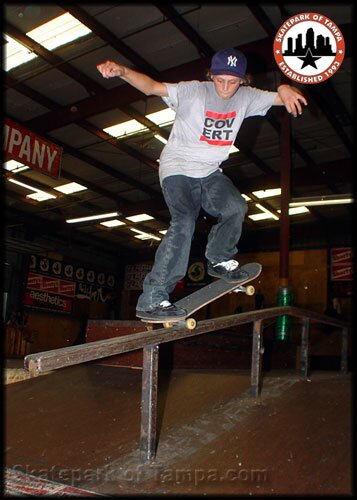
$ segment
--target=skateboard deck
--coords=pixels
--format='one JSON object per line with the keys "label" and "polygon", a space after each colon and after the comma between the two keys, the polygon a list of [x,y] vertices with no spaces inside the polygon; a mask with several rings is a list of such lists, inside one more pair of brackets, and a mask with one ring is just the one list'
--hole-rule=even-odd
{"label": "skateboard deck", "polygon": [[204,287],[190,294],[176,302],[175,303],[176,306],[186,309],[187,313],[184,318],[170,319],[158,318],[160,319],[151,318],[149,319],[141,318],[141,321],[148,323],[161,323],[165,328],[177,323],[186,324],[187,328],[192,329],[196,327],[196,321],[192,318],[189,317],[195,312],[208,304],[230,292],[235,291],[244,292],[249,295],[253,295],[255,290],[253,286],[243,286],[259,276],[263,267],[258,263],[249,263],[242,266],[240,269],[246,272],[249,276],[244,279],[233,282],[228,282],[222,279],[217,279]]}

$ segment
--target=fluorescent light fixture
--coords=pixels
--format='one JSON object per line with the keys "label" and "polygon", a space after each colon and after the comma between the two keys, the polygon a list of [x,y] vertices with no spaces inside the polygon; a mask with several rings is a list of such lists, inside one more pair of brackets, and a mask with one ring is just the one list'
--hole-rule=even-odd
{"label": "fluorescent light fixture", "polygon": [[281,188],[276,188],[272,189],[262,190],[254,191],[253,193],[257,198],[261,199],[270,197],[279,196],[281,195]]}
{"label": "fluorescent light fixture", "polygon": [[132,216],[126,217],[126,219],[130,221],[135,223],[137,222],[141,222],[154,219],[154,217],[144,213],[145,214],[140,214]]}
{"label": "fluorescent light fixture", "polygon": [[[111,126],[104,129],[103,130],[114,137],[118,138],[135,134],[136,133],[147,131],[149,130],[148,128],[134,119],[128,121]],[[146,115],[146,118],[154,123],[159,126],[166,126],[170,124],[174,121],[176,113],[170,108],[166,108],[160,111]],[[163,138],[158,139],[158,137],[154,136],[159,140],[163,142]]]}
{"label": "fluorescent light fixture", "polygon": [[105,219],[113,217],[120,215],[119,212],[110,212],[112,213],[96,214],[98,215],[87,216],[71,219],[67,219],[66,222],[69,223],[74,223],[88,221],[101,219]]}
{"label": "fluorescent light fixture", "polygon": [[[91,33],[91,30],[77,20],[77,19],[67,12],[41,25],[26,33],[26,35],[49,50],[53,50],[70,42]],[[18,66],[34,58],[38,57],[36,53],[31,51],[5,34],[6,43],[4,48],[5,54],[4,66],[6,71]]]}
{"label": "fluorescent light fixture", "polygon": [[8,181],[18,185],[33,192],[38,194],[35,197],[34,194],[29,195],[25,196],[29,198],[35,199],[38,201],[43,201],[47,199],[55,199],[56,197],[55,195],[51,194],[39,189],[17,180],[17,179],[12,178],[8,178]]}
{"label": "fluorescent light fixture", "polygon": [[[270,213],[268,213],[268,211],[260,213],[247,216],[254,221],[258,221],[268,219],[272,218],[271,217]],[[311,212],[304,206],[300,206],[302,207],[295,207],[289,208],[289,215],[296,215]],[[281,210],[277,210],[278,213],[281,213]]]}
{"label": "fluorescent light fixture", "polygon": [[164,138],[157,134],[155,134],[154,137],[158,140],[164,144],[167,144],[168,141]]}
{"label": "fluorescent light fixture", "polygon": [[242,197],[247,201],[250,201],[252,199],[250,197],[245,194],[242,193]]}
{"label": "fluorescent light fixture", "polygon": [[258,203],[256,203],[255,206],[267,214],[272,218],[276,220],[279,220],[279,217],[274,214],[260,204]]}
{"label": "fluorescent light fixture", "polygon": [[349,204],[354,202],[353,197],[349,194],[345,194],[343,195],[324,195],[317,197],[309,197],[298,199],[292,199],[289,205],[290,207],[305,206],[323,206],[328,205]]}
{"label": "fluorescent light fixture", "polygon": [[31,51],[6,34],[3,35],[7,43],[6,43],[4,47],[4,67],[5,71],[8,71],[15,67],[16,67],[37,57],[38,57],[35,53]]}
{"label": "fluorescent light fixture", "polygon": [[[310,213],[310,212],[307,207],[303,206],[297,206],[299,207],[295,207],[289,208],[289,212],[288,210],[289,215],[296,215],[306,213]],[[281,213],[281,210],[277,210],[277,212]]]}
{"label": "fluorescent light fixture", "polygon": [[147,115],[146,116],[147,118],[154,123],[159,126],[166,126],[172,124],[175,118],[176,114],[176,112],[170,108],[165,108],[161,110]]}
{"label": "fluorescent light fixture", "polygon": [[49,50],[52,50],[91,33],[90,29],[69,13],[67,12],[39,26],[27,33],[28,36],[45,47]]}
{"label": "fluorescent light fixture", "polygon": [[119,124],[108,127],[102,130],[110,135],[117,138],[126,136],[131,135],[138,132],[142,132],[145,130],[147,130],[145,126],[141,124],[136,120],[133,119]]}
{"label": "fluorescent light fixture", "polygon": [[159,233],[165,235],[167,233],[167,229],[165,230],[160,230]]}
{"label": "fluorescent light fixture", "polygon": [[130,230],[138,234],[135,237],[142,240],[151,239],[158,240],[158,241],[162,240],[158,237],[152,234],[141,231],[134,228],[130,228]]}
{"label": "fluorescent light fixture", "polygon": [[32,199],[37,201],[40,202],[45,201],[52,198],[54,198],[56,197],[48,193],[38,191],[32,194],[26,195],[26,198]]}
{"label": "fluorescent light fixture", "polygon": [[100,224],[107,227],[115,227],[123,225],[126,225],[125,222],[123,222],[117,219],[113,219],[108,221],[102,222]]}
{"label": "fluorescent light fixture", "polygon": [[82,190],[87,190],[88,188],[75,182],[65,184],[53,188],[56,190],[61,192],[65,194],[71,194],[77,192],[84,191]]}
{"label": "fluorescent light fixture", "polygon": [[3,165],[5,169],[12,172],[13,173],[18,173],[22,171],[29,170],[27,169],[31,168],[15,160],[10,160],[6,162]]}
{"label": "fluorescent light fixture", "polygon": [[268,219],[270,219],[272,218],[271,215],[268,214],[264,212],[260,212],[262,213],[253,214],[248,216],[251,220],[256,221]]}

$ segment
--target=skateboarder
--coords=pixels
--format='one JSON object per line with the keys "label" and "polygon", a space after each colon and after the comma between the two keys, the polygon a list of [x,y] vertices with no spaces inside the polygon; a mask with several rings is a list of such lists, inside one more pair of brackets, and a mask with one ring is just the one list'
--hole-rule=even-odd
{"label": "skateboarder", "polygon": [[205,255],[208,261],[208,274],[231,281],[242,277],[238,262],[233,258],[237,252],[237,244],[241,235],[242,225],[247,209],[246,201],[228,177],[221,171],[220,164],[229,157],[229,150],[235,139],[244,118],[259,115],[264,116],[272,105],[283,105],[295,117],[302,113],[302,104],[307,105],[307,101],[299,90],[288,85],[280,85],[276,92],[264,91],[247,85],[246,69],[247,61],[243,53],[234,49],[226,49],[218,52],[213,56],[208,81],[182,81],[178,83],[159,82],[146,75],[112,61],[107,61],[96,66],[104,78],[118,76],[145,94],[160,96],[168,106],[177,112],[169,139],[161,154],[159,173],[160,182],[171,217],[170,227],[157,250],[153,267],[144,280],[143,289],[137,304],[137,316],[148,318],[172,317],[176,319],[185,317],[186,311],[170,303],[169,296],[180,279],[186,274],[195,224],[201,207],[210,215],[217,218],[217,224],[213,226],[208,237]]}

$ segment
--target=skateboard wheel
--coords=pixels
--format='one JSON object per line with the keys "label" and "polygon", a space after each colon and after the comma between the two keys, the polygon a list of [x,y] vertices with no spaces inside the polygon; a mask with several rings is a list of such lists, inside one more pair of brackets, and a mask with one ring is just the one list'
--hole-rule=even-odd
{"label": "skateboard wheel", "polygon": [[255,291],[255,289],[253,285],[248,285],[246,288],[246,289],[245,293],[250,296],[250,295],[254,295]]}
{"label": "skateboard wheel", "polygon": [[170,328],[174,325],[172,323],[168,322],[164,322],[163,325],[164,328]]}
{"label": "skateboard wheel", "polygon": [[186,319],[185,323],[187,328],[191,330],[195,328],[197,323],[196,324],[196,320],[193,318],[190,318]]}

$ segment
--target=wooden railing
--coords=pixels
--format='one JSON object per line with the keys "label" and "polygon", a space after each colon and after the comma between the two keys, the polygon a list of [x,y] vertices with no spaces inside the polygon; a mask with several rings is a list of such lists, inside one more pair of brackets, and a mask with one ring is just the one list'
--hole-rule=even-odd
{"label": "wooden railing", "polygon": [[141,425],[140,444],[141,460],[145,463],[152,462],[155,458],[158,373],[158,365],[159,345],[165,343],[206,333],[253,322],[251,374],[251,387],[250,392],[253,397],[258,397],[262,387],[263,321],[283,314],[301,319],[301,342],[300,373],[303,378],[308,379],[309,337],[310,323],[323,323],[341,329],[341,356],[340,369],[342,373],[347,373],[348,367],[348,333],[350,325],[346,322],[307,310],[291,306],[281,306],[200,321],[195,329],[189,330],[185,327],[178,326],[167,329],[165,328],[153,329],[152,325],[147,326],[145,331],[120,337],[107,339],[28,355],[24,360],[25,368],[32,374],[42,373],[143,348],[142,392],[141,399]]}

